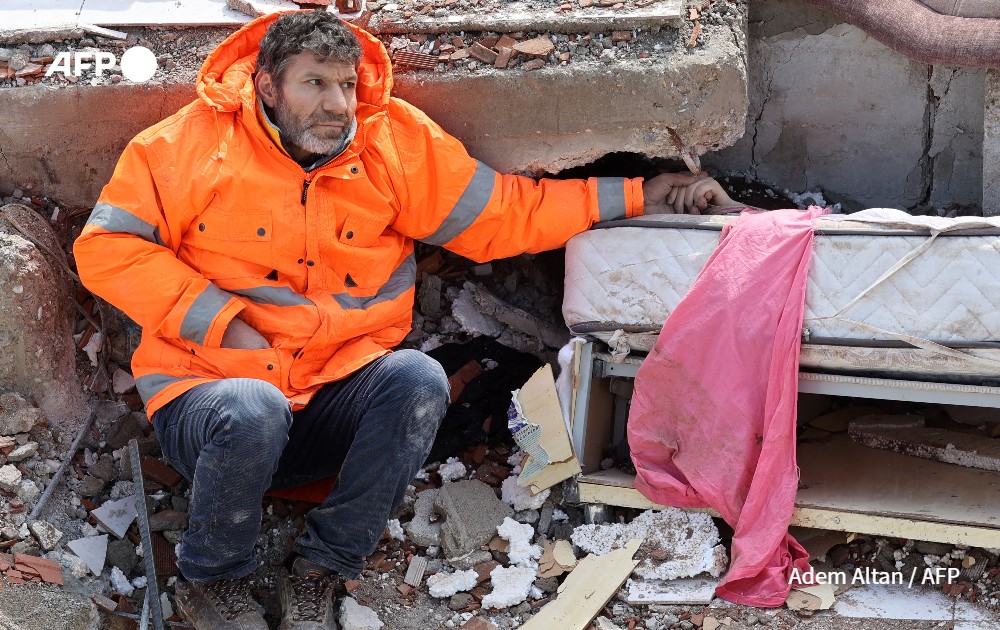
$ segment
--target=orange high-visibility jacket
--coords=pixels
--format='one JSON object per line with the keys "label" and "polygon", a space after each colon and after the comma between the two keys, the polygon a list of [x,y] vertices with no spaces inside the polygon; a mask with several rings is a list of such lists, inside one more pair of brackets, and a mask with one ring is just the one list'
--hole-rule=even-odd
{"label": "orange high-visibility jacket", "polygon": [[[241,377],[262,379],[280,388],[295,407],[304,405],[321,385],[343,378],[394,348],[410,331],[416,272],[413,238],[479,261],[556,248],[597,221],[642,214],[642,179],[602,178],[560,181],[502,175],[469,156],[462,145],[416,108],[392,96],[391,62],[379,40],[356,28],[363,52],[358,84],[357,133],[347,150],[309,173],[274,144],[258,121],[252,77],[260,39],[276,14],[257,19],[236,32],[207,57],[197,79],[199,99],[134,138],[126,148],[73,250],[84,285],[122,310],[140,325],[144,333],[131,365],[149,414],[194,386],[219,378]],[[227,325],[237,314],[272,344],[265,350],[222,349],[220,343]]]}

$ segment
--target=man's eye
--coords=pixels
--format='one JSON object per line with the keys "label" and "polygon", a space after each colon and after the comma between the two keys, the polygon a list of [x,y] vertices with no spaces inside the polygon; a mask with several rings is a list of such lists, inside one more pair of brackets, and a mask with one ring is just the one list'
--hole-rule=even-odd
{"label": "man's eye", "polygon": [[353,82],[345,82],[340,85],[345,89],[350,89],[354,88],[356,84]]}
{"label": "man's eye", "polygon": [[322,80],[318,79],[311,79],[307,81],[309,82],[308,83],[312,85],[317,85],[317,86],[322,84]]}

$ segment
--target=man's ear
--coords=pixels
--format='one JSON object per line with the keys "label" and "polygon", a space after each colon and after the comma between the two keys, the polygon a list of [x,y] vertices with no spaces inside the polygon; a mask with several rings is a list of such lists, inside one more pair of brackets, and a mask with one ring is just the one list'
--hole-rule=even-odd
{"label": "man's ear", "polygon": [[264,103],[266,105],[271,108],[275,107],[277,99],[277,84],[273,79],[271,74],[263,71],[258,71],[254,77],[254,84],[258,95]]}

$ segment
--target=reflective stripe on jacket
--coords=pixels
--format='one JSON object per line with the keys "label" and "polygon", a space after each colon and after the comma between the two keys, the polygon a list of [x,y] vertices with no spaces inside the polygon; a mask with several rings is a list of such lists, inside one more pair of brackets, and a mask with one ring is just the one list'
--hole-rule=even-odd
{"label": "reflective stripe on jacket", "polygon": [[[273,143],[257,119],[252,78],[259,41],[276,14],[254,20],[228,38],[206,60],[198,76],[198,99],[130,141],[74,249],[80,275],[87,287],[124,311],[144,329],[132,366],[139,391],[150,415],[174,397],[207,380],[231,377],[259,378],[279,387],[294,405],[302,405],[325,383],[341,379],[398,345],[410,330],[416,274],[414,238],[480,261],[556,248],[597,221],[642,214],[641,179],[540,180],[500,174],[469,156],[462,145],[416,108],[391,96],[390,61],[379,40],[356,28],[364,54],[359,73],[356,136],[343,154],[308,173]],[[220,349],[226,326],[237,314],[272,344],[265,350]]]}

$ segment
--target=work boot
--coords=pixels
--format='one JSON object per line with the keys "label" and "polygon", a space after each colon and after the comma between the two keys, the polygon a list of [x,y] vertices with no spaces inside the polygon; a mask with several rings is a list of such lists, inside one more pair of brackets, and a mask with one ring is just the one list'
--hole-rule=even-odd
{"label": "work boot", "polygon": [[336,573],[299,555],[292,563],[290,570],[284,570],[279,574],[277,586],[278,596],[282,611],[282,619],[278,630],[336,630],[334,606],[335,595],[342,595],[343,579]]}
{"label": "work boot", "polygon": [[220,580],[213,582],[193,582],[178,580],[175,593],[176,602],[180,611],[188,622],[198,630],[269,630],[256,602],[250,597],[249,576],[243,578]]}

